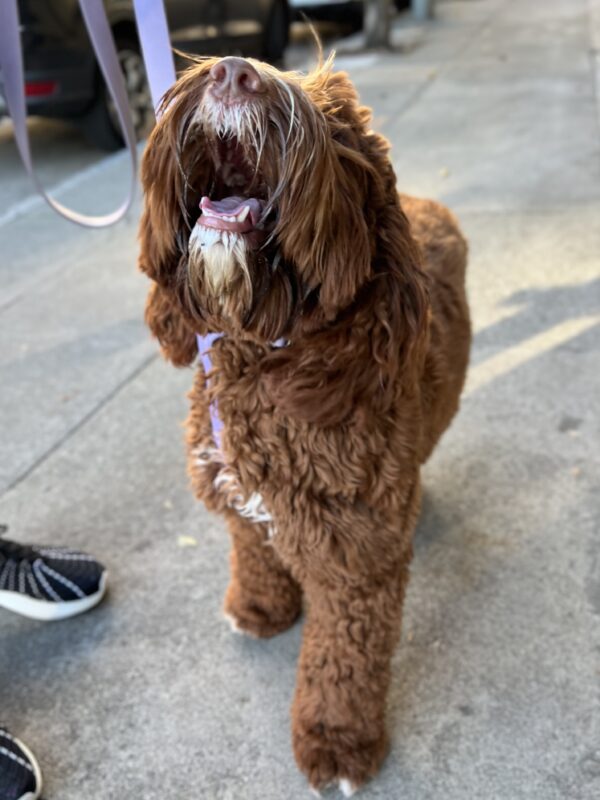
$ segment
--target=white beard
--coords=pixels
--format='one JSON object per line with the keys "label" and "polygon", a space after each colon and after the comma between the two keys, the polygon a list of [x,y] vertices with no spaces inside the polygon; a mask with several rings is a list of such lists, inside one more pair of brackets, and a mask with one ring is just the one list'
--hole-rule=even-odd
{"label": "white beard", "polygon": [[251,284],[247,258],[248,249],[244,236],[231,232],[196,224],[191,233],[188,246],[190,265],[193,269],[203,269],[208,287],[212,294],[217,297],[221,297],[235,278],[240,269],[243,273],[246,281]]}

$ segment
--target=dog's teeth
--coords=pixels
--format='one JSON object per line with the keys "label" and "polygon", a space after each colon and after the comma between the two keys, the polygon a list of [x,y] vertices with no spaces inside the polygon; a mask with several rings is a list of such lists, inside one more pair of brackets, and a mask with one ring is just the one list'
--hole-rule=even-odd
{"label": "dog's teeth", "polygon": [[239,212],[236,218],[238,222],[244,222],[248,215],[250,211],[250,206],[246,206],[241,210],[243,211]]}

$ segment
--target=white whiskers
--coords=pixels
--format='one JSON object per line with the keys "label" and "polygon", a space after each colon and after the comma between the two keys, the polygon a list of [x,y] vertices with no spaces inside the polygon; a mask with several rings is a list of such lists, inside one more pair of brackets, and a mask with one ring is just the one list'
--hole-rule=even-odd
{"label": "white whiskers", "polygon": [[206,96],[195,115],[197,122],[213,133],[226,140],[237,140],[241,142],[249,142],[257,155],[257,165],[263,150],[266,134],[266,128],[263,110],[258,103],[238,103],[231,105],[226,105]]}

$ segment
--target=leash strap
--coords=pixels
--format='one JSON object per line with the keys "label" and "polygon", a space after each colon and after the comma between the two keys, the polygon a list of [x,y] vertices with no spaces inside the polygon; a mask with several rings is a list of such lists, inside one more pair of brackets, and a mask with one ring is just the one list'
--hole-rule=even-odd
{"label": "leash strap", "polygon": [[[107,227],[119,221],[126,213],[134,198],[137,182],[137,148],[126,89],[111,31],[107,19],[102,0],[80,0],[81,11],[105,81],[115,106],[131,161],[131,180],[126,199],[117,210],[105,215],[90,216],[71,210],[47,194],[35,173],[26,123],[27,112],[24,91],[24,76],[17,0],[0,0],[0,67],[7,106],[13,121],[15,139],[22,161],[38,192],[55,211],[67,219],[79,225],[95,228]],[[134,0],[135,10],[139,33],[154,105],[157,107],[165,91],[175,81],[175,72],[163,0]]]}
{"label": "leash strap", "polygon": [[176,75],[166,14],[163,0],[134,0],[134,6],[139,37],[145,64],[146,72],[155,111],[158,117],[158,110],[163,96],[168,89],[175,83]]}

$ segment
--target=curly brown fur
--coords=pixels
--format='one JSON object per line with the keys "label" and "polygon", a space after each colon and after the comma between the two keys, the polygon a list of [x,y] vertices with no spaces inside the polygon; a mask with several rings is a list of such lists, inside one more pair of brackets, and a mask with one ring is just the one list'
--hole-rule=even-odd
{"label": "curly brown fur", "polygon": [[[198,367],[188,422],[189,469],[195,491],[208,507],[225,515],[232,537],[231,580],[224,607],[239,629],[257,636],[270,636],[290,626],[299,615],[303,591],[307,612],[292,717],[293,748],[299,765],[315,788],[339,781],[344,789],[359,786],[376,772],[386,752],[385,703],[393,652],[400,635],[401,613],[420,502],[420,468],[457,411],[468,360],[470,329],[464,282],[467,246],[452,215],[437,203],[398,196],[386,140],[369,129],[370,112],[360,104],[347,76],[332,72],[330,61],[306,77],[253,62],[261,89],[232,107],[213,100],[217,59],[206,59],[193,66],[166,95],[163,115],[148,143],[141,175],[147,199],[141,226],[141,266],[154,282],[146,316],[166,355],[177,365],[191,363],[196,356],[192,333],[224,333],[211,348],[212,370],[208,376]],[[202,196],[225,193],[255,197],[262,214],[251,234],[214,234],[221,243],[207,245],[197,205]],[[224,425],[222,447],[217,448],[208,410],[215,400]],[[286,337],[287,347],[272,347],[277,337]]]}
{"label": "curly brown fur", "polygon": [[190,364],[195,358],[197,354],[197,343],[193,326],[187,323],[171,293],[166,290],[158,284],[153,284],[148,294],[145,312],[145,319],[152,333],[160,343],[163,354],[176,366],[185,366]]}

